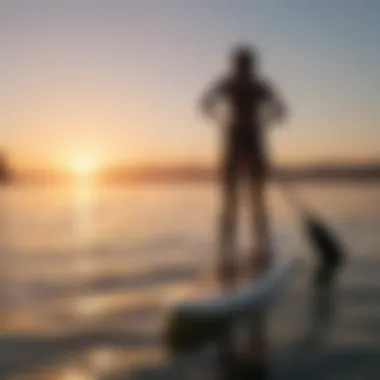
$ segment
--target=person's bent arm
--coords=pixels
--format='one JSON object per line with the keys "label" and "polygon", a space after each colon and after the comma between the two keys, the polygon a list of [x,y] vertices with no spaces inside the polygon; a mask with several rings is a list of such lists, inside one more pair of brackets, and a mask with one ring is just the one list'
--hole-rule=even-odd
{"label": "person's bent arm", "polygon": [[283,100],[275,89],[267,83],[264,84],[266,102],[269,109],[269,118],[271,122],[280,123],[285,121],[288,115],[287,108]]}
{"label": "person's bent arm", "polygon": [[272,101],[272,105],[274,117],[275,121],[279,122],[283,122],[287,119],[288,115],[287,109],[282,99],[277,94],[273,97]]}
{"label": "person's bent arm", "polygon": [[206,116],[210,118],[217,119],[216,108],[220,99],[223,95],[225,86],[223,81],[219,81],[211,86],[202,97],[200,106],[202,113]]}

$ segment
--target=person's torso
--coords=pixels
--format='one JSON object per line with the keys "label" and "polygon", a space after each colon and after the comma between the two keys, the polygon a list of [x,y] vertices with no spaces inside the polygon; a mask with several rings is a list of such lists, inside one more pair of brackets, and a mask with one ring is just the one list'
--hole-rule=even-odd
{"label": "person's torso", "polygon": [[255,80],[247,78],[230,78],[226,80],[225,91],[225,99],[227,103],[229,124],[240,129],[246,129],[259,128],[260,122],[260,112],[265,99],[265,92],[262,84],[259,80]]}

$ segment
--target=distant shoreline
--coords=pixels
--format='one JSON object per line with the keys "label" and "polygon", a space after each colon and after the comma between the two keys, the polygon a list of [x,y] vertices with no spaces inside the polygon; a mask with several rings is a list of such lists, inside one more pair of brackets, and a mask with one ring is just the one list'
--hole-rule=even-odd
{"label": "distant shoreline", "polygon": [[[184,165],[175,167],[155,167],[151,166],[134,168],[118,167],[120,168],[111,168],[104,170],[93,177],[96,182],[102,184],[122,184],[145,183],[196,183],[213,182],[218,180],[218,172],[215,168],[192,165]],[[329,183],[334,182],[354,183],[371,182],[376,182],[380,181],[380,163],[370,164],[344,165],[314,165],[293,167],[274,167],[270,175],[273,179],[285,181]],[[30,171],[15,173],[14,179],[16,183],[38,184],[43,183],[59,183],[72,182],[74,175],[67,173],[58,173],[53,171],[41,170]]]}

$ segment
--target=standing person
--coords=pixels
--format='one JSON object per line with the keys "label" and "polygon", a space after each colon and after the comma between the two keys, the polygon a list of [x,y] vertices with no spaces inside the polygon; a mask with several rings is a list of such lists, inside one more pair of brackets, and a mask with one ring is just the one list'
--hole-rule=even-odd
{"label": "standing person", "polygon": [[[248,174],[251,185],[253,232],[257,250],[252,250],[250,268],[252,274],[262,273],[270,266],[272,259],[270,242],[268,218],[265,201],[265,192],[269,166],[265,141],[266,128],[269,123],[283,121],[285,117],[285,107],[275,90],[260,74],[258,53],[246,46],[240,46],[232,51],[229,73],[216,81],[202,98],[202,109],[206,116],[219,121],[217,106],[222,102],[228,109],[227,119],[221,122],[224,128],[221,170],[222,194],[222,209],[219,244],[219,276],[222,283],[226,288],[230,288],[236,280],[236,267],[235,240],[236,236],[238,183],[244,173]],[[261,313],[255,317],[249,332],[248,360],[236,360],[230,336],[222,346],[222,360],[227,378],[252,377],[266,379],[269,375],[265,316]]]}
{"label": "standing person", "polygon": [[227,106],[228,110],[227,120],[223,121],[224,133],[224,138],[221,167],[221,176],[223,200],[220,230],[219,251],[219,277],[226,286],[232,285],[236,272],[236,261],[234,250],[237,216],[237,197],[238,183],[245,170],[248,174],[251,184],[253,230],[253,234],[256,244],[256,253],[252,252],[251,263],[251,271],[263,271],[268,267],[271,261],[271,253],[269,241],[269,234],[268,217],[265,204],[265,191],[268,168],[267,150],[265,143],[265,127],[268,122],[281,122],[285,116],[285,108],[278,95],[270,84],[260,74],[258,53],[249,47],[241,46],[232,51],[230,72],[215,82],[202,98],[202,109],[206,116],[219,120],[217,106],[222,102]]}

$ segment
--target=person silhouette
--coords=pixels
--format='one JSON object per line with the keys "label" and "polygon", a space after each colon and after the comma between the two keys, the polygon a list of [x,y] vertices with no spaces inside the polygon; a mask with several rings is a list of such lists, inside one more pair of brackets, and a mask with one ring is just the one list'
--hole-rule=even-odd
{"label": "person silhouette", "polygon": [[[236,262],[234,252],[237,216],[237,195],[238,185],[242,176],[247,174],[251,184],[253,234],[256,244],[256,250],[253,250],[250,259],[250,268],[253,273],[263,271],[271,264],[272,256],[269,241],[269,229],[265,201],[265,189],[266,181],[269,171],[269,166],[265,141],[265,127],[271,123],[283,121],[287,115],[284,103],[267,79],[261,76],[259,69],[259,55],[255,48],[241,45],[232,50],[230,72],[215,81],[201,98],[201,109],[204,114],[215,121],[223,123],[224,129],[221,169],[222,195],[222,212],[220,224],[219,252],[220,256],[218,273],[223,283],[227,285],[231,285],[236,274]],[[219,105],[225,105],[227,109],[227,115],[221,115]]]}

